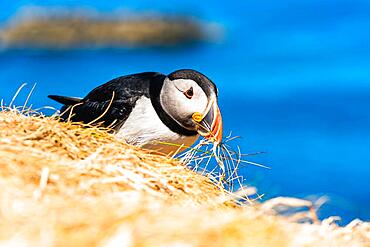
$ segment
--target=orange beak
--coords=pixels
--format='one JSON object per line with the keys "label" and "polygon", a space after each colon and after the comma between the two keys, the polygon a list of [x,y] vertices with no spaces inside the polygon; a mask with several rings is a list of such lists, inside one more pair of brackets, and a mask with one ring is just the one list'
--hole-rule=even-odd
{"label": "orange beak", "polygon": [[218,106],[216,101],[215,101],[211,104],[210,108],[202,120],[199,122],[197,130],[199,134],[213,142],[219,145],[222,141],[222,117]]}

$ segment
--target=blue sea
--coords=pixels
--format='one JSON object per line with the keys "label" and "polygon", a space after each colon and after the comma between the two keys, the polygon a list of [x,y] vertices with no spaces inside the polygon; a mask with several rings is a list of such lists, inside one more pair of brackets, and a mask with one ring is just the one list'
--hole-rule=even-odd
{"label": "blue sea", "polygon": [[22,83],[29,83],[16,102],[21,105],[33,84],[38,83],[30,101],[35,107],[47,106],[60,107],[56,103],[46,98],[48,94],[83,96],[96,86],[120,75],[145,71],[156,71],[167,73],[180,68],[193,68],[207,75],[218,85],[220,93],[220,106],[224,121],[224,133],[242,136],[235,143],[240,145],[243,153],[263,152],[267,153],[247,157],[252,161],[261,163],[273,169],[250,166],[240,169],[248,184],[255,185],[266,199],[279,195],[307,198],[317,198],[326,194],[330,200],[319,211],[320,218],[332,215],[340,215],[344,224],[355,218],[370,220],[370,0],[320,0],[215,1],[171,1],[167,0],[147,1],[108,1],[88,0],[72,1],[68,0],[18,1],[5,0],[0,10],[0,24],[3,24],[24,6],[88,7],[106,13],[119,9],[190,15],[200,20],[222,26],[223,34],[220,40],[173,48],[102,49],[92,49],[61,51],[41,50],[0,50],[0,97],[9,103],[15,92]]}

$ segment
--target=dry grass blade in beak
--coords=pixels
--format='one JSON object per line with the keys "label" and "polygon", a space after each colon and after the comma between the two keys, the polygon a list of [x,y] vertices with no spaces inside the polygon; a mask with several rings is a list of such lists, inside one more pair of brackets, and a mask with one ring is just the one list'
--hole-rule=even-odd
{"label": "dry grass blade in beak", "polygon": [[197,132],[202,136],[211,142],[212,142],[213,146],[212,151],[215,158],[222,171],[223,175],[225,172],[225,167],[222,161],[219,157],[218,150],[219,145],[221,145],[222,141],[222,117],[219,108],[217,104],[216,98],[214,98],[209,105],[206,111],[205,116],[197,112],[193,114],[193,120],[197,126]]}
{"label": "dry grass blade in beak", "polygon": [[210,103],[210,104],[204,116],[200,113],[194,113],[193,115],[193,119],[196,123],[197,125],[197,130],[200,135],[211,141],[217,145],[221,143],[222,141],[222,117],[219,108],[215,99]]}

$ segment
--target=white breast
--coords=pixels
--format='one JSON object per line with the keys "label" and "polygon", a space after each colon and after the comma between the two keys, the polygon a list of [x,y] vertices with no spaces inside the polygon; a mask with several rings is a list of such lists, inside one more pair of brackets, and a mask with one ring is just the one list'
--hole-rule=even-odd
{"label": "white breast", "polygon": [[161,121],[151,103],[150,99],[144,96],[142,96],[137,102],[130,115],[126,121],[116,134],[117,138],[121,138],[131,144],[142,146],[149,149],[154,149],[167,154],[178,150],[179,146],[183,145],[186,146],[190,146],[197,140],[198,136],[182,136],[172,131]]}

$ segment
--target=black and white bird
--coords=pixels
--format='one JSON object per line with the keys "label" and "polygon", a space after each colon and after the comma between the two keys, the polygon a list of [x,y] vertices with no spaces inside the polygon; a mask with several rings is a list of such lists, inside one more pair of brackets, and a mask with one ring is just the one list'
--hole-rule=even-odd
{"label": "black and white bird", "polygon": [[61,109],[60,118],[65,121],[72,121],[90,124],[99,123],[106,127],[111,127],[118,138],[122,138],[128,143],[141,146],[148,149],[154,149],[167,154],[178,150],[181,145],[185,147],[191,146],[201,135],[217,144],[221,143],[222,137],[222,119],[217,100],[218,91],[215,84],[202,73],[190,69],[182,69],[166,75],[154,72],[146,72],[118,77],[94,89],[83,98],[49,95],[50,98],[64,105]]}

